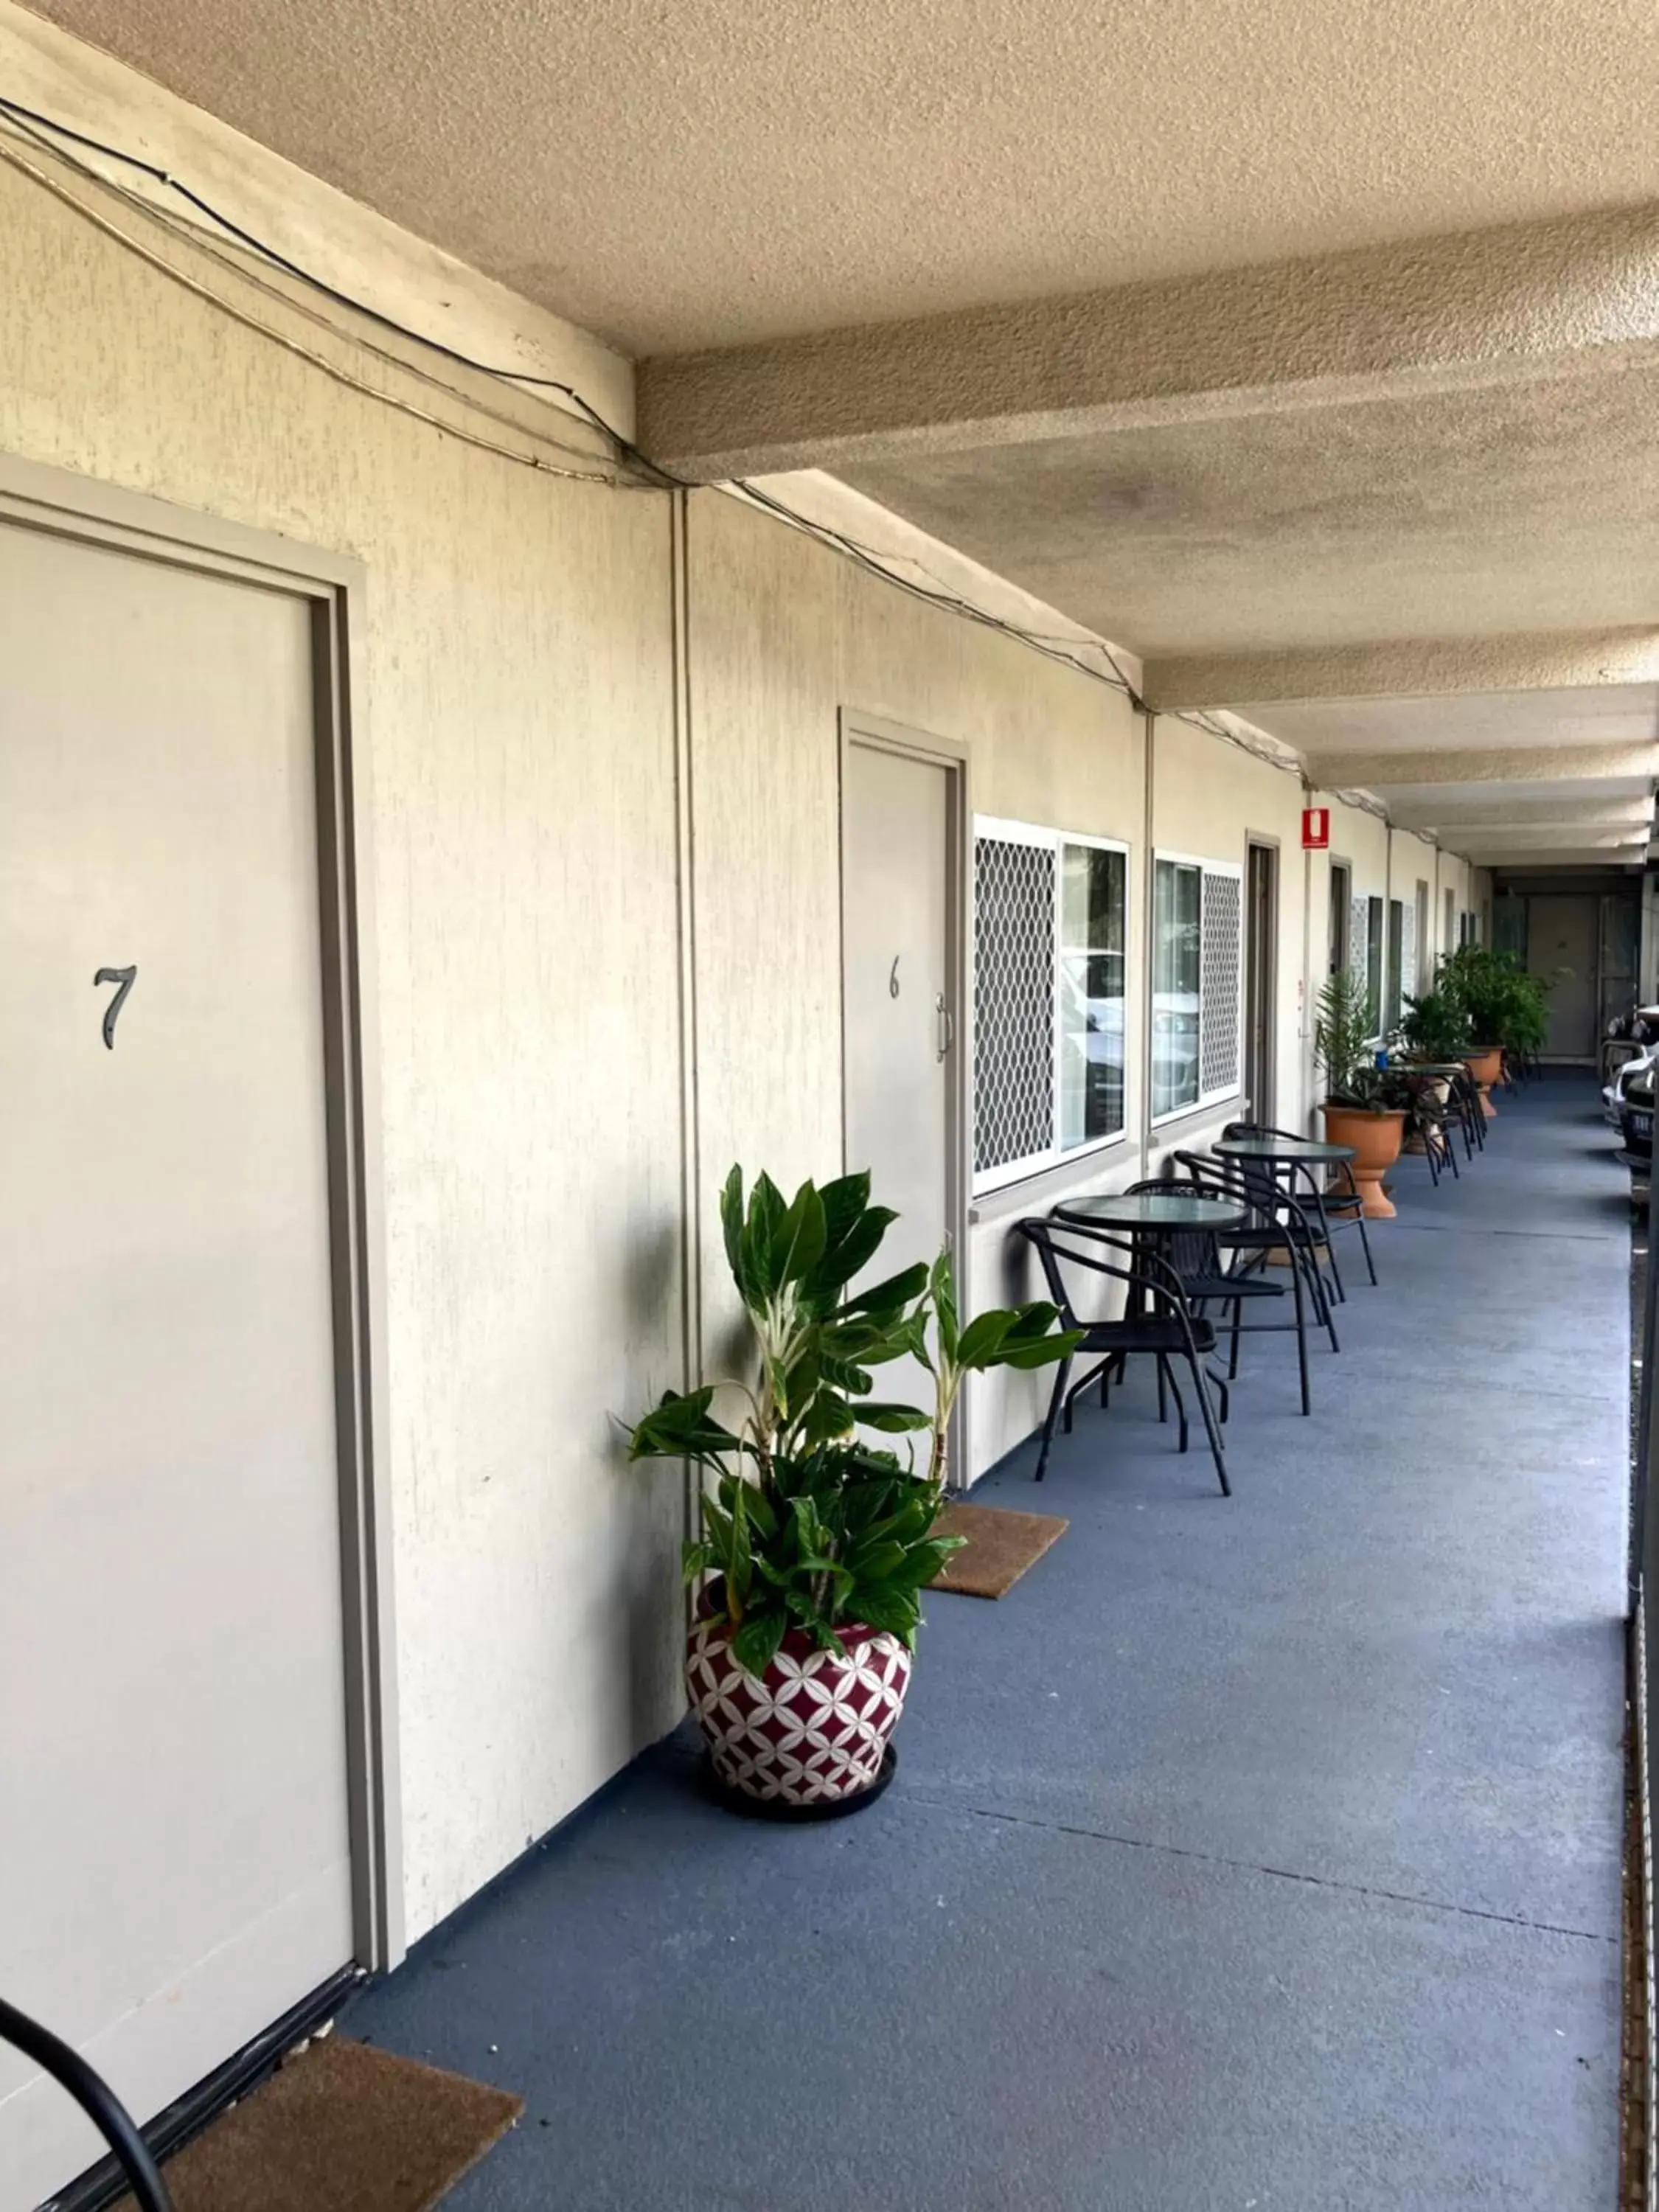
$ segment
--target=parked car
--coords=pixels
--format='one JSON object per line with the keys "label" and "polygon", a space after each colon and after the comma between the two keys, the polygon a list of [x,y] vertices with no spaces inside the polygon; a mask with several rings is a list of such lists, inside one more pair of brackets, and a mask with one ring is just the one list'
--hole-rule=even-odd
{"label": "parked car", "polygon": [[1602,1091],[1607,1120],[1611,1127],[1620,1129],[1622,1110],[1629,1085],[1659,1066],[1659,1006],[1649,1006],[1636,1008],[1632,1015],[1611,1025],[1608,1031],[1609,1039],[1629,1039],[1635,1048],[1631,1056],[1615,1069]]}
{"label": "parked car", "polygon": [[1631,1171],[1632,1203],[1645,1202],[1652,1173],[1655,1080],[1655,1069],[1649,1066],[1632,1074],[1624,1091],[1620,1110],[1621,1144],[1617,1158]]}

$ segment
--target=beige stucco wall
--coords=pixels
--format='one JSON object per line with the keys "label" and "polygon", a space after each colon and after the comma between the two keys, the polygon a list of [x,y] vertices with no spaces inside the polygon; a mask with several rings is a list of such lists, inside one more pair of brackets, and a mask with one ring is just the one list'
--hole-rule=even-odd
{"label": "beige stucco wall", "polygon": [[[706,1341],[717,1346],[732,1308],[711,1200],[733,1159],[792,1178],[842,1167],[839,770],[841,710],[853,710],[965,749],[971,810],[1131,843],[1129,975],[1143,968],[1139,898],[1144,815],[1141,724],[1121,694],[878,581],[817,544],[711,491],[691,497],[688,522],[692,752],[696,796],[696,870],[700,1176]],[[1063,1191],[1112,1186],[1139,1172],[1139,1095],[1132,1079],[1124,1140],[972,1208],[964,1274],[970,1299],[983,1305],[1036,1288],[1009,1224],[1023,1212],[1046,1210]],[[1042,1378],[994,1376],[975,1385],[967,1413],[969,1469],[981,1472],[1030,1430],[1041,1407]],[[1130,1069],[1139,1060],[1141,1007],[1132,995],[1126,1041]]]}
{"label": "beige stucco wall", "polygon": [[1400,900],[1410,914],[1419,883],[1427,892],[1427,945],[1419,949],[1424,966],[1415,962],[1401,980],[1402,998],[1419,994],[1420,975],[1432,973],[1437,853],[1432,842],[1413,831],[1390,828],[1389,859],[1389,898]]}
{"label": "beige stucco wall", "polygon": [[[1301,816],[1304,800],[1301,778],[1174,716],[1159,715],[1153,725],[1152,841],[1154,850],[1243,866],[1251,838],[1275,845],[1279,854],[1279,912],[1275,1036],[1275,1092],[1271,1119],[1275,1127],[1301,1127],[1307,1097],[1304,1030],[1307,1014],[1301,989],[1307,922],[1308,873],[1301,848]],[[1162,1124],[1152,1133],[1154,1162],[1176,1149],[1200,1149],[1225,1121],[1240,1117],[1237,1099]]]}
{"label": "beige stucco wall", "polygon": [[356,735],[371,765],[388,1281],[387,1353],[407,1905],[412,1934],[439,1918],[674,1718],[678,1482],[625,1471],[609,1424],[678,1375],[679,1079],[675,1046],[676,893],[667,500],[555,482],[458,443],[336,383],[145,266],[40,191],[0,168],[0,448],[362,558],[369,567]]}
{"label": "beige stucco wall", "polygon": [[[386,1190],[389,1428],[406,1906],[411,1936],[433,1924],[677,1717],[680,1484],[622,1465],[612,1423],[683,1376],[682,1177],[691,1171],[703,1346],[714,1355],[728,1311],[711,1201],[732,1159],[789,1178],[842,1164],[838,780],[842,709],[877,716],[965,748],[974,811],[1123,840],[1130,848],[1127,1127],[1121,1142],[972,1206],[963,1274],[976,1304],[1035,1288],[1010,1224],[1071,1189],[1120,1186],[1156,1164],[1142,1129],[1149,811],[1146,725],[1120,693],[870,577],[825,549],[711,490],[687,502],[684,692],[677,686],[671,497],[557,481],[472,447],[350,390],[145,265],[36,187],[0,168],[0,449],[361,558],[368,570],[354,725],[368,772],[378,946],[368,984],[378,1035]],[[1310,876],[1300,865],[1298,781],[1186,725],[1164,720],[1156,734],[1151,842],[1242,861],[1247,831],[1277,839],[1281,854],[1278,1119],[1290,1123],[1304,1093],[1298,986]],[[1046,1389],[1044,1377],[989,1378],[969,1405],[970,1468],[982,1470],[1030,1430]],[[681,1057],[683,953],[696,1009],[694,1066]],[[1223,1115],[1170,1132],[1190,1142]]]}

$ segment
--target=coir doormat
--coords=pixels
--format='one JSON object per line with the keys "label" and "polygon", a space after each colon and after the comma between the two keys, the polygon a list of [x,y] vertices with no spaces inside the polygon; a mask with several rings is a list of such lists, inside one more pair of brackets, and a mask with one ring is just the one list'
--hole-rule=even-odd
{"label": "coir doormat", "polygon": [[1065,1532],[1070,1524],[1066,1518],[974,1505],[947,1504],[936,1525],[937,1534],[959,1536],[966,1540],[963,1548],[951,1553],[931,1587],[989,1599],[1000,1598]]}
{"label": "coir doormat", "polygon": [[[162,2171],[178,2212],[427,2212],[503,2135],[522,2112],[522,2100],[497,2088],[333,2035],[314,2042],[169,2160]],[[115,2212],[134,2212],[134,2199],[125,2194]]]}

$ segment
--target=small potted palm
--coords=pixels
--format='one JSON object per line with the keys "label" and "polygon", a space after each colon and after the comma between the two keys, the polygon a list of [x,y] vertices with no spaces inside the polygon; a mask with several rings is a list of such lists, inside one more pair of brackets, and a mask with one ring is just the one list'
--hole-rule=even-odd
{"label": "small potted palm", "polygon": [[[700,1534],[684,1547],[684,1575],[696,1596],[685,1662],[688,1693],[722,1791],[742,1809],[800,1819],[849,1812],[878,1795],[892,1772],[891,1736],[906,1697],[921,1616],[921,1594],[962,1540],[940,1533],[951,1423],[966,1375],[995,1367],[1038,1369],[1076,1349],[1051,1305],[1034,1303],[960,1322],[948,1252],[858,1291],[896,1214],[871,1202],[867,1173],[802,1186],[790,1201],[763,1173],[745,1198],[743,1174],[733,1167],[720,1199],[726,1254],[755,1345],[747,1375],[665,1397],[633,1428],[630,1457],[684,1460],[704,1472]],[[927,1379],[927,1407],[874,1396],[872,1370],[902,1360]],[[732,1427],[715,1413],[717,1389],[742,1407]],[[881,1438],[911,1438],[903,1458]]]}
{"label": "small potted palm", "polygon": [[1398,1161],[1407,1115],[1398,1082],[1376,1064],[1378,1024],[1376,1006],[1355,972],[1345,967],[1332,975],[1321,993],[1315,1040],[1316,1057],[1324,1074],[1326,1097],[1322,1109],[1328,1140],[1352,1148],[1352,1172],[1367,1218],[1393,1218],[1396,1211],[1382,1189],[1382,1176]]}
{"label": "small potted palm", "polygon": [[1496,1115],[1490,1091],[1502,1078],[1504,1049],[1536,1048],[1542,1037],[1546,988],[1525,972],[1513,953],[1472,944],[1458,948],[1443,960],[1437,980],[1437,990],[1463,1011],[1473,1038],[1464,1060],[1480,1091],[1483,1112],[1490,1119]]}

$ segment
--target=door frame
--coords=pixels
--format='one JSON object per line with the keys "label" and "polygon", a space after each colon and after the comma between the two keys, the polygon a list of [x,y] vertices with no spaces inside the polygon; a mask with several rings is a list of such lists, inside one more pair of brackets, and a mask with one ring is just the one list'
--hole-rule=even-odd
{"label": "door frame", "polygon": [[1268,856],[1270,896],[1263,977],[1264,1080],[1268,1094],[1268,1115],[1264,1115],[1261,1102],[1251,1095],[1249,1104],[1252,1120],[1260,1123],[1277,1110],[1279,1024],[1278,984],[1281,931],[1282,874],[1280,840],[1267,834],[1247,830],[1245,871],[1242,888],[1245,924],[1243,960],[1246,1022],[1244,1065],[1240,1073],[1248,1079],[1250,1044],[1250,950],[1254,910],[1251,896],[1254,853],[1260,851]]}
{"label": "door frame", "polygon": [[360,696],[366,568],[356,560],[0,452],[0,523],[303,598],[311,608],[323,1028],[341,1547],[348,1797],[356,1964],[377,1972],[398,1965],[405,1953],[388,1471],[383,1186],[377,1048],[370,791],[368,752],[351,705]]}
{"label": "door frame", "polygon": [[[847,1032],[844,918],[847,876],[845,805],[849,753],[856,745],[915,759],[947,772],[946,949],[948,987],[955,1005],[955,1079],[947,1087],[945,1218],[955,1263],[958,1300],[964,1316],[973,1310],[968,1212],[970,1189],[969,1088],[973,1054],[971,953],[968,929],[973,814],[969,786],[970,757],[969,746],[858,709],[843,708],[839,712],[836,800],[839,856],[837,912],[840,932],[840,965],[842,1166],[845,1170]],[[958,1403],[950,1443],[952,1489],[965,1488],[969,1477],[969,1401],[971,1394],[964,1391]]]}

